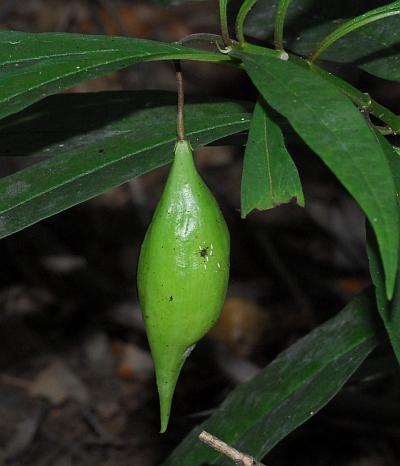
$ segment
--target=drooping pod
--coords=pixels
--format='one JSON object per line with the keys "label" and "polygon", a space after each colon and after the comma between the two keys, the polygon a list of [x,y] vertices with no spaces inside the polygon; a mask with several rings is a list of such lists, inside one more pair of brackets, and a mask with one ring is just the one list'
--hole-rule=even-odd
{"label": "drooping pod", "polygon": [[191,146],[188,141],[177,141],[174,151],[174,160],[161,198],[147,232],[141,249],[137,276],[139,297],[149,343],[154,363],[160,402],[161,432],[165,432],[168,424],[173,394],[182,365],[198,340],[202,338],[218,319],[225,299],[229,273],[229,256],[230,242],[228,229],[217,202],[198,173],[194,163]]}

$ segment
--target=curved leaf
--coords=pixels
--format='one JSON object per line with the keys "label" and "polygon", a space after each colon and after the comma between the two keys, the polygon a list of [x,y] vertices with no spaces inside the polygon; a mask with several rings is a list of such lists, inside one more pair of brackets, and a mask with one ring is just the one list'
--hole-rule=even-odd
{"label": "curved leaf", "polygon": [[[287,30],[286,32],[287,38],[294,40],[306,29],[317,26],[324,22],[357,16],[373,8],[381,6],[387,5],[387,0],[364,0],[361,2],[350,2],[346,0],[337,0],[334,2],[321,2],[314,0],[297,0],[292,2],[287,10],[285,22]],[[246,22],[246,33],[251,36],[261,40],[266,40],[272,42],[273,38],[278,7],[280,0],[258,0],[257,4],[252,10]]]}
{"label": "curved leaf", "polygon": [[[3,134],[8,130],[21,139],[23,134],[17,131],[26,123],[34,130],[33,120],[38,119],[37,127],[42,130],[44,121],[50,122],[61,109],[69,115],[71,124],[75,115],[76,106],[80,106],[79,121],[97,121],[99,126],[90,128],[85,134],[76,127],[65,140],[59,139],[56,144],[54,137],[60,138],[60,133],[50,136],[51,145],[45,146],[34,136],[36,150],[33,155],[53,157],[0,180],[0,237],[4,237],[79,203],[91,198],[133,178],[170,162],[176,137],[176,95],[148,91],[119,95],[119,93],[57,96],[53,98],[59,105],[50,104],[49,110],[41,103],[38,109],[18,115],[15,122],[10,121],[2,130]],[[228,101],[197,103],[191,103],[189,99],[186,108],[186,120],[187,134],[194,148],[247,129],[250,117],[244,105]],[[51,133],[52,123],[45,128]],[[110,108],[119,109],[108,114]],[[67,104],[70,97],[73,104]]]}
{"label": "curved leaf", "polygon": [[363,26],[388,17],[400,14],[400,1],[396,1],[390,4],[367,12],[343,24],[326,37],[318,47],[314,53],[312,54],[311,61],[313,61],[328,48],[342,37],[350,33]]}
{"label": "curved leaf", "polygon": [[[353,63],[369,73],[384,79],[400,81],[400,37],[399,18],[396,16],[391,16],[363,27],[351,33],[351,35],[343,37],[330,48],[321,55],[322,59],[344,63]],[[303,54],[309,54],[315,46],[326,34],[331,32],[339,23],[325,23],[318,27],[305,31],[298,43],[292,42],[292,49],[297,52]]]}
{"label": "curved leaf", "polygon": [[[311,71],[305,63],[292,57],[286,62],[261,53],[242,53],[241,57],[248,73],[261,94],[274,109],[286,117],[295,130],[306,143],[328,166],[361,206],[374,228],[383,260],[386,278],[386,291],[388,296],[392,297],[397,268],[397,255],[399,247],[397,239],[400,235],[399,216],[396,199],[396,191],[391,171],[380,144],[364,118],[347,97],[342,94],[330,83]],[[246,50],[254,50],[253,46]]]}
{"label": "curved leaf", "polygon": [[[384,323],[392,345],[395,354],[400,364],[400,273],[397,277],[394,295],[391,301],[388,300],[385,293],[385,285],[383,277],[383,271],[381,258],[379,256],[376,240],[369,227],[367,230],[367,249],[371,276],[376,289],[376,294],[378,309]],[[380,134],[376,133],[377,138],[381,144],[393,173],[394,179],[396,184],[398,205],[400,209],[400,152],[393,146]],[[400,264],[400,255],[397,259]]]}
{"label": "curved leaf", "polygon": [[[342,38],[322,54],[322,59],[346,63],[354,63],[366,71],[382,78],[393,80],[400,80],[400,35],[399,20],[397,16],[392,16],[367,25]],[[288,8],[285,31],[285,49],[304,56],[308,56],[322,40],[340,26],[346,18],[350,18],[362,14],[369,9],[387,5],[385,0],[365,0],[361,2],[350,2],[343,0],[332,2],[317,2],[313,0],[297,0]],[[278,0],[260,0],[246,21],[246,35],[272,42],[276,8]]]}
{"label": "curved leaf", "polygon": [[194,429],[172,453],[162,466],[201,466],[210,464],[227,465],[231,464],[223,456],[202,444],[197,437],[202,430],[206,430],[236,448],[260,459],[266,454],[283,438],[311,417],[335,395],[377,344],[378,325],[374,319],[376,310],[373,304],[374,298],[366,294],[351,301],[342,312],[307,335],[278,356],[274,361],[250,381],[237,387],[226,399],[210,418]]}
{"label": "curved leaf", "polygon": [[229,58],[222,54],[193,49],[178,45],[147,40],[122,37],[85,35],[65,33],[43,33],[39,34],[10,31],[0,31],[0,118],[16,112],[43,98],[84,81],[92,79],[142,61],[182,59],[224,62]]}
{"label": "curved leaf", "polygon": [[280,128],[268,115],[264,100],[260,98],[255,107],[250,126],[249,134],[244,157],[241,191],[242,214],[243,218],[254,209],[265,210],[290,201],[295,198],[300,206],[304,206],[304,198],[300,180],[297,169],[286,148],[282,132]]}

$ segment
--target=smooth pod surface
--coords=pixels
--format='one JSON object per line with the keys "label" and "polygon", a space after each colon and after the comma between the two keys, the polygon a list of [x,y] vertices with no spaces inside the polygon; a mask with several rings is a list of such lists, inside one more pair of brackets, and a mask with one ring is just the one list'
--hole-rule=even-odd
{"label": "smooth pod surface", "polygon": [[174,161],[163,193],[145,237],[141,250],[137,275],[139,298],[155,368],[158,389],[160,401],[161,432],[165,432],[168,424],[173,394],[182,365],[198,340],[202,338],[218,319],[225,299],[229,273],[229,233],[224,219],[215,199],[198,173],[194,163],[190,144],[186,141],[178,141],[175,147]]}

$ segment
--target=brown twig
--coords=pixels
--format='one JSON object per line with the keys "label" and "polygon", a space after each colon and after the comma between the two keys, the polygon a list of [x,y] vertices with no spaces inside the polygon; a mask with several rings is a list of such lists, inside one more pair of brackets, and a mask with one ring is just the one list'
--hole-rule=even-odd
{"label": "brown twig", "polygon": [[241,466],[265,466],[264,464],[257,461],[252,457],[241,452],[230,446],[216,437],[206,431],[202,431],[199,435],[199,439],[206,444],[217,451],[221,453],[232,460],[236,465]]}
{"label": "brown twig", "polygon": [[177,122],[177,136],[179,141],[185,140],[184,117],[184,90],[183,79],[180,61],[175,61],[176,76],[178,93],[178,99]]}

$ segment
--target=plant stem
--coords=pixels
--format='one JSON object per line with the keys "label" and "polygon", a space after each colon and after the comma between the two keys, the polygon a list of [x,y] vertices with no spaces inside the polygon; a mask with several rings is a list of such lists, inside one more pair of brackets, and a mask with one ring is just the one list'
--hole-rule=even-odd
{"label": "plant stem", "polygon": [[286,61],[290,58],[286,51],[272,49],[265,47],[247,43],[241,44],[233,42],[232,46],[232,50],[229,54],[232,58],[236,58],[240,60],[244,54],[242,53],[247,53],[259,55],[265,55]]}
{"label": "plant stem", "polygon": [[236,37],[240,44],[242,44],[245,42],[244,29],[244,22],[247,16],[251,9],[257,1],[258,0],[244,0],[244,1],[237,15],[235,24],[236,36]]}
{"label": "plant stem", "polygon": [[397,115],[371,98],[369,95],[362,92],[357,89],[350,84],[316,65],[310,63],[310,68],[319,75],[333,84],[346,95],[359,107],[367,111],[388,125],[388,129],[392,131],[392,134],[400,133],[400,116]]}
{"label": "plant stem", "polygon": [[199,435],[199,439],[206,444],[217,451],[223,454],[227,457],[231,459],[236,465],[241,466],[266,466],[261,463],[257,461],[252,457],[241,452],[230,446],[216,437],[206,431],[202,431]]}
{"label": "plant stem", "polygon": [[382,126],[373,125],[376,130],[382,135],[387,136],[394,135],[396,134],[391,128]]}
{"label": "plant stem", "polygon": [[177,84],[178,98],[177,121],[177,137],[179,141],[185,140],[184,116],[184,90],[183,79],[180,61],[175,61],[176,76]]}
{"label": "plant stem", "polygon": [[283,41],[283,34],[284,24],[286,16],[287,10],[292,0],[281,0],[278,4],[278,10],[276,15],[275,26],[274,40],[275,46],[277,50],[284,50]]}
{"label": "plant stem", "polygon": [[230,38],[228,22],[227,11],[228,0],[219,0],[220,20],[221,32],[224,43],[226,47],[230,46],[231,42],[231,38]]}
{"label": "plant stem", "polygon": [[371,98],[369,94],[362,92],[344,80],[316,65],[304,59],[290,54],[290,60],[296,63],[300,66],[307,68],[307,67],[320,76],[325,80],[330,82],[355,103],[360,109],[373,115],[386,124],[393,134],[400,134],[400,117],[388,109]]}

